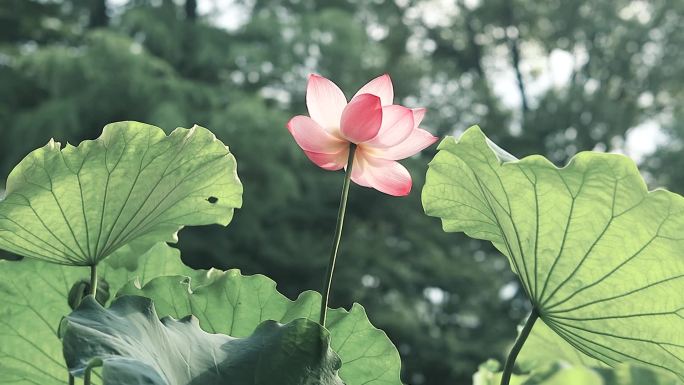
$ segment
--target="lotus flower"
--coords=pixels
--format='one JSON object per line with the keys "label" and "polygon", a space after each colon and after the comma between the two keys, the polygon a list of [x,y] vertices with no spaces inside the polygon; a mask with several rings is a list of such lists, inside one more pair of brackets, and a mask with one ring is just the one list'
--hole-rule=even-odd
{"label": "lotus flower", "polygon": [[404,166],[396,161],[414,155],[435,142],[438,138],[418,127],[426,113],[424,108],[413,109],[393,104],[393,86],[389,75],[385,74],[374,79],[361,88],[349,102],[338,86],[322,76],[311,74],[308,81],[306,96],[307,107],[310,117],[300,115],[294,117],[288,122],[287,127],[297,143],[313,163],[326,170],[337,170],[346,168],[351,144],[356,144],[352,168],[351,180],[359,185],[372,188],[393,196],[403,196],[409,194],[412,184],[411,176]]}

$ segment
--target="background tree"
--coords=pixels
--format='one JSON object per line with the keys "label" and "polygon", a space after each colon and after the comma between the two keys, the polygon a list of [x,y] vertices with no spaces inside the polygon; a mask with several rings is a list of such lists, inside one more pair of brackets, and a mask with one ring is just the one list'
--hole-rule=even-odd
{"label": "background tree", "polygon": [[[517,156],[540,153],[561,164],[579,150],[643,151],[644,146],[627,146],[628,138],[657,143],[650,135],[657,135],[663,147],[643,160],[652,184],[684,191],[681,151],[684,139],[682,91],[684,30],[684,5],[678,0],[634,1],[558,1],[509,0],[479,1],[401,0],[338,2],[306,0],[262,0],[225,2],[132,0],[127,2],[8,0],[0,4],[0,180],[29,151],[53,137],[72,144],[97,135],[105,123],[118,120],[140,120],[169,129],[196,123],[211,128],[235,152],[245,189],[245,202],[229,229],[210,227],[183,231],[180,245],[187,263],[201,267],[238,267],[248,274],[263,273],[277,280],[280,290],[292,297],[305,289],[320,289],[343,176],[318,169],[305,158],[283,126],[291,115],[305,113],[304,95],[306,74],[316,71],[336,81],[344,89],[354,89],[381,72],[391,73],[401,104],[429,107],[424,126],[439,135],[455,134],[477,122],[489,136]],[[404,380],[416,385],[468,383],[478,364],[491,356],[501,358],[527,308],[504,258],[486,244],[442,231],[438,222],[421,214],[420,194],[427,161],[435,153],[433,148],[406,162],[414,179],[414,190],[409,197],[390,199],[371,190],[353,186],[332,305],[349,306],[354,299],[365,305],[372,320],[389,334],[404,357]]]}

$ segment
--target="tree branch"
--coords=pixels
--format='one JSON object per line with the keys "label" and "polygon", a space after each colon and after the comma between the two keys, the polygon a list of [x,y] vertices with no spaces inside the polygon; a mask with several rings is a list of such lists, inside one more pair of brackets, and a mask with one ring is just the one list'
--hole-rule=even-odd
{"label": "tree branch", "polygon": [[521,98],[523,118],[529,109],[528,98],[527,99],[526,89],[520,66],[521,57],[519,44],[520,38],[520,33],[515,21],[513,5],[511,0],[507,0],[506,4],[507,6],[507,27],[515,27],[517,32],[516,36],[510,36],[507,30],[506,35],[508,45],[511,55],[511,61],[516,75],[517,83]]}

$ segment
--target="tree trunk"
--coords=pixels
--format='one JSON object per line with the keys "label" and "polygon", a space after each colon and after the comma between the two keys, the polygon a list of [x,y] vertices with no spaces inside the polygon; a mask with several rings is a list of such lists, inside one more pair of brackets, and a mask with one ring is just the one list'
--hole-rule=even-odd
{"label": "tree trunk", "polygon": [[197,0],[186,0],[184,8],[185,8],[185,12],[186,20],[191,21],[195,21],[197,17]]}
{"label": "tree trunk", "polygon": [[90,11],[89,27],[92,28],[106,27],[109,21],[109,17],[107,13],[107,7],[106,0],[92,0]]}
{"label": "tree trunk", "polygon": [[511,0],[508,0],[506,4],[507,6],[507,10],[506,18],[508,27],[515,27],[518,32],[515,36],[509,36],[507,30],[507,40],[511,56],[512,65],[515,72],[521,99],[523,118],[528,111],[529,107],[524,79],[520,67],[521,56],[519,43],[520,41],[520,32],[514,16],[514,7]]}

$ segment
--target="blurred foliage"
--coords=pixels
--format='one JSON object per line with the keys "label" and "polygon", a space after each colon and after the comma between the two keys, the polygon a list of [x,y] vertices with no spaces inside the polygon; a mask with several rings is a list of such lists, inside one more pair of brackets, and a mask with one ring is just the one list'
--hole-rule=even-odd
{"label": "blurred foliage", "polygon": [[[684,57],[684,3],[678,0],[631,1],[437,0],[366,0],[344,1],[284,0],[175,0],[85,1],[4,0],[0,4],[0,181],[25,154],[53,138],[74,143],[97,136],[106,122],[135,119],[170,129],[195,123],[211,128],[236,156],[245,191],[244,206],[228,229],[213,227],[183,230],[180,246],[187,262],[198,267],[241,268],[246,274],[263,273],[278,281],[280,290],[291,297],[306,289],[320,289],[333,229],[342,174],[323,171],[310,164],[283,127],[291,115],[305,113],[304,95],[306,74],[316,71],[336,81],[350,95],[367,80],[384,72],[391,73],[400,102],[429,108],[424,127],[439,135],[452,134],[478,122],[494,140],[519,157],[537,152],[561,164],[579,150],[624,150],[627,131],[648,123],[663,127],[662,148],[643,160],[651,181],[684,192],[684,159],[680,156],[684,138]],[[414,192],[406,198],[392,198],[358,186],[353,187],[332,300],[334,306],[349,306],[354,300],[364,304],[373,323],[386,330],[403,354],[405,382],[421,385],[468,383],[480,363],[493,355],[501,359],[527,306],[503,257],[482,243],[442,232],[438,221],[423,216],[419,195],[431,149],[406,162],[414,179]],[[558,62],[562,58],[569,72],[560,84],[548,79]],[[233,21],[230,29],[221,24],[225,18]]]}
{"label": "blurred foliage", "polygon": [[[556,361],[537,367],[534,371],[511,375],[510,385],[647,385],[677,385],[681,383],[675,376],[665,372],[657,371],[652,368],[646,368],[638,366],[620,365],[614,368],[596,367],[577,365],[572,365],[563,361]],[[493,360],[489,360],[480,366],[477,373],[473,377],[473,385],[499,385],[501,381],[501,369],[499,363]]]}

